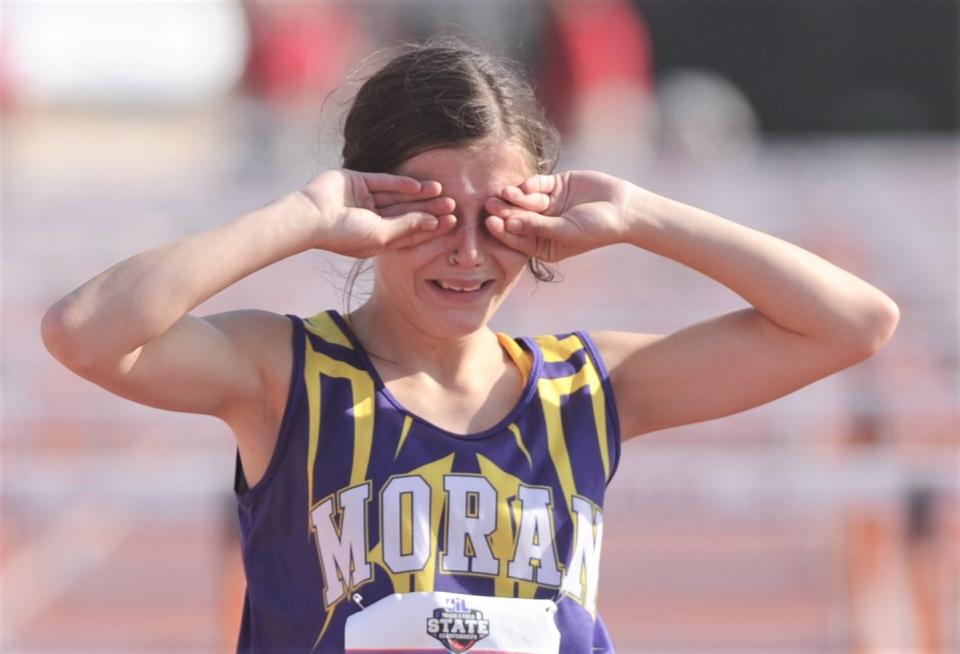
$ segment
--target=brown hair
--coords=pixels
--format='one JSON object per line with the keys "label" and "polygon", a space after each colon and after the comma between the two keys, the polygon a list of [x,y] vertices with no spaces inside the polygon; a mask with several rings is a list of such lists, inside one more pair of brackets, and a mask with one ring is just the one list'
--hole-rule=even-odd
{"label": "brown hair", "polygon": [[[558,160],[560,143],[557,130],[547,119],[521,69],[514,61],[481,51],[456,38],[444,37],[417,44],[409,44],[363,83],[356,95],[344,123],[343,167],[364,172],[391,172],[404,162],[423,152],[438,148],[466,146],[491,137],[508,139],[520,145],[528,155],[532,168],[543,175],[552,172]],[[527,265],[539,281],[554,281],[557,272],[532,257]],[[366,269],[363,261],[358,261],[348,274],[345,297],[348,301],[357,277]]]}

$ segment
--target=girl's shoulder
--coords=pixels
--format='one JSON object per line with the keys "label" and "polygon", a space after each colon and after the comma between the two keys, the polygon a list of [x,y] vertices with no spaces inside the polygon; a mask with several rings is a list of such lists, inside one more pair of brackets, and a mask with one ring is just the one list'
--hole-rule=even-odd
{"label": "girl's shoulder", "polygon": [[303,328],[306,332],[324,343],[352,350],[356,348],[357,344],[350,328],[348,320],[335,310],[328,309],[302,319]]}
{"label": "girl's shoulder", "polygon": [[563,333],[538,335],[530,339],[538,351],[545,364],[566,364],[566,367],[580,368],[585,364],[589,363],[594,367],[606,371],[603,358],[597,344],[592,335],[584,331],[577,330]]}

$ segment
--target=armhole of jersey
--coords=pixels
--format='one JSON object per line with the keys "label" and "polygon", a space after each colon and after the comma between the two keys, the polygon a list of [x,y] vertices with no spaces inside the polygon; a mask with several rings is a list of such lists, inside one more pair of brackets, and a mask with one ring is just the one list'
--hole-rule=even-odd
{"label": "armhole of jersey", "polygon": [[273,453],[263,477],[252,487],[248,486],[243,472],[238,449],[236,455],[236,464],[234,486],[234,491],[238,501],[244,504],[252,503],[269,484],[279,467],[289,443],[291,427],[289,423],[296,408],[301,402],[304,361],[305,333],[302,318],[289,314],[285,314],[292,324],[292,354],[293,358],[287,398]]}
{"label": "armhole of jersey", "polygon": [[612,383],[605,365],[591,337],[586,332],[576,331],[575,333],[584,345],[592,362],[596,369],[600,378],[604,394],[608,428],[607,433],[608,446],[612,459],[607,484],[612,480],[618,467],[621,454],[621,436],[618,416]]}
{"label": "armhole of jersey", "polygon": [[526,388],[534,365],[534,356],[533,352],[525,350],[521,346],[513,337],[501,332],[497,332],[496,335],[500,344],[517,367],[521,375],[522,381],[522,387]]}

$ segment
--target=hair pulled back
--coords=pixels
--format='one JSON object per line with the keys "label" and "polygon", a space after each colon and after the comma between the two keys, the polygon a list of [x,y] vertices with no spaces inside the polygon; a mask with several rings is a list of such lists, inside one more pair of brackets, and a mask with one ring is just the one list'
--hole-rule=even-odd
{"label": "hair pulled back", "polygon": [[[515,142],[527,155],[532,169],[541,174],[552,173],[559,157],[560,140],[557,130],[547,119],[521,69],[512,61],[477,49],[456,38],[443,37],[416,44],[409,44],[363,83],[356,95],[344,123],[343,167],[362,172],[392,172],[404,162],[423,152],[437,148],[464,147],[489,139]],[[529,268],[539,281],[552,281],[557,274],[537,259],[530,259]],[[356,266],[349,281],[350,288],[360,269]]]}
{"label": "hair pulled back", "polygon": [[403,162],[429,149],[462,146],[490,138],[514,141],[526,151],[537,173],[551,173],[559,157],[559,138],[556,130],[546,118],[523,74],[513,62],[473,48],[459,40],[447,37],[405,47],[405,51],[391,60],[367,80],[358,91],[344,125],[343,163],[346,168],[366,172],[391,172]]}

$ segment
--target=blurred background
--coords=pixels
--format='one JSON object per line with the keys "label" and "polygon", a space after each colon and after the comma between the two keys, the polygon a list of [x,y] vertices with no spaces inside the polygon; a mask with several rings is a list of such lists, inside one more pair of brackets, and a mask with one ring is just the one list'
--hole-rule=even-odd
{"label": "blurred background", "polygon": [[[41,315],[51,303],[103,269],[146,248],[224,223],[299,186],[339,161],[339,121],[355,86],[350,71],[375,49],[437,33],[457,34],[523,62],[566,142],[561,168],[598,168],[802,245],[877,285],[900,303],[900,330],[880,355],[769,405],[726,419],[649,434],[628,444],[608,495],[600,606],[620,653],[721,652],[940,654],[960,651],[960,439],[958,427],[958,16],[954,0],[450,0],[111,2],[6,0],[0,16],[0,110],[2,117],[2,431],[0,443],[0,649],[4,652],[228,652],[235,648],[244,585],[233,496],[234,448],[229,430],[213,418],[161,412],[124,401],[69,373],[47,354],[38,338]],[[498,317],[495,327],[516,334],[611,328],[663,333],[744,305],[738,296],[699,274],[644,251],[618,246],[563,262],[561,284],[524,283]],[[247,306],[303,315],[342,305],[343,274],[350,262],[312,251],[259,271],[197,308],[198,315]]]}

